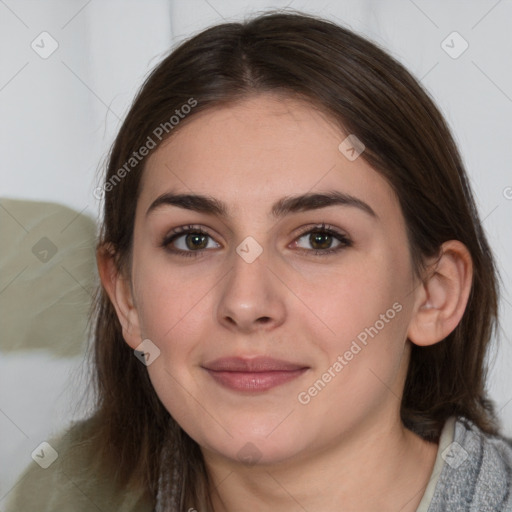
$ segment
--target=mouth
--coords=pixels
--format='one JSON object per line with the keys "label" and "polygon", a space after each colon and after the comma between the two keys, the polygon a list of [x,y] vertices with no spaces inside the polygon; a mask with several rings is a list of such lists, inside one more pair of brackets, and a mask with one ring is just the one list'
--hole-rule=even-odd
{"label": "mouth", "polygon": [[231,357],[227,358],[222,358],[205,364],[203,367],[216,382],[224,387],[237,391],[254,392],[264,391],[286,383],[297,378],[306,372],[309,368],[308,366],[287,361],[265,357],[248,358],[238,357]]}

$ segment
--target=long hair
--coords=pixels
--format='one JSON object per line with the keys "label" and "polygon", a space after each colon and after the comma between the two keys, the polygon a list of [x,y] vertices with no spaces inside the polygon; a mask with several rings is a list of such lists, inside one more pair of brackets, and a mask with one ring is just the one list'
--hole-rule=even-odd
{"label": "long hair", "polygon": [[[142,146],[154,145],[150,152],[202,111],[238,101],[256,94],[275,93],[298,97],[323,112],[346,133],[354,134],[367,146],[361,157],[385,178],[396,194],[406,222],[408,241],[415,272],[421,277],[426,259],[438,255],[442,243],[455,238],[466,245],[473,261],[474,275],[469,300],[463,317],[452,333],[440,342],[424,348],[413,344],[401,407],[402,424],[428,440],[437,440],[443,423],[450,415],[465,416],[487,433],[498,433],[494,406],[486,394],[486,352],[497,323],[498,282],[494,259],[482,228],[463,164],[448,126],[426,91],[402,65],[372,42],[332,22],[296,12],[268,12],[240,23],[226,23],[207,29],[180,44],[149,75],[137,95],[112,146],[104,179],[104,209],[98,248],[113,247],[119,272],[129,275],[135,209],[146,158],[140,158]],[[147,371],[123,339],[120,323],[104,289],[99,288],[93,311],[95,405],[93,439],[98,460],[119,486],[138,487],[155,500],[164,445],[171,455],[164,460],[167,471],[174,475],[178,509],[199,508],[211,511],[208,477],[199,446],[181,429],[161,403],[149,379]]]}

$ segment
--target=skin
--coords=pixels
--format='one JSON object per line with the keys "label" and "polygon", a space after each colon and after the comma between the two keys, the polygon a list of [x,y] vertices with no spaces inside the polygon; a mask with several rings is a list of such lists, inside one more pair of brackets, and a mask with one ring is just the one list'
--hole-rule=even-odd
{"label": "skin", "polygon": [[[334,512],[370,510],[411,512],[416,510],[432,472],[437,448],[403,427],[398,413],[412,343],[425,346],[442,341],[459,323],[469,296],[472,272],[471,259],[465,246],[457,241],[446,242],[423,280],[414,277],[406,236],[405,224],[397,199],[388,183],[360,157],[351,162],[337,148],[347,135],[310,106],[291,98],[259,95],[230,106],[206,111],[191,118],[163,145],[156,149],[147,162],[136,210],[131,273],[118,273],[107,251],[98,251],[98,265],[102,281],[116,309],[126,342],[134,349],[149,338],[161,352],[147,369],[160,400],[185,431],[200,445],[214,485],[212,495],[215,511],[257,510]],[[264,392],[248,394],[222,388],[200,365],[219,357],[264,355],[303,364],[309,369],[298,378]],[[338,205],[290,214],[277,220],[270,215],[271,205],[286,195],[339,190],[363,200],[376,212],[378,219],[355,207]],[[309,389],[350,347],[357,335],[374,324],[397,302],[403,307],[306,405],[299,402],[298,394]],[[152,202],[164,192],[208,194],[226,203],[230,216],[225,218],[166,205],[145,214]],[[192,224],[209,231],[208,246],[198,258],[175,255],[159,245],[171,229]],[[325,222],[351,240],[352,244],[331,255],[313,255],[316,244],[298,228],[315,227]],[[248,235],[255,239],[264,252],[249,264],[235,250]],[[251,465],[240,461],[240,449],[252,442],[255,455]],[[173,245],[188,251],[183,235]],[[340,245],[334,237],[330,247]]]}

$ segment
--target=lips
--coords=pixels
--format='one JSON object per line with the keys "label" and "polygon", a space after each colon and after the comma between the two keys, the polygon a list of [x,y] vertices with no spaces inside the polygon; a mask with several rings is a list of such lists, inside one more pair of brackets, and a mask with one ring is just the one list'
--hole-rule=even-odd
{"label": "lips", "polygon": [[236,357],[218,359],[204,365],[205,368],[214,371],[250,372],[286,371],[291,371],[306,368],[306,366],[282,360],[265,357],[248,358]]}
{"label": "lips", "polygon": [[298,377],[310,368],[304,365],[277,359],[265,357],[248,358],[236,357],[222,358],[205,364],[203,367],[215,381],[223,386],[233,390],[251,392],[267,390],[285,383]]}

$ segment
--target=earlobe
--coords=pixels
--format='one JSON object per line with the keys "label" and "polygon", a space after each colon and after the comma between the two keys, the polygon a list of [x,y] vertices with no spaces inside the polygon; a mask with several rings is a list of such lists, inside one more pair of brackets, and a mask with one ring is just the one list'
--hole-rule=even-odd
{"label": "earlobe", "polygon": [[469,297],[472,283],[473,269],[471,257],[465,245],[458,240],[451,240],[446,242],[441,246],[440,255],[429,270],[428,276],[419,287],[416,295],[417,299],[414,313],[409,326],[408,337],[413,343],[422,346],[432,345],[444,339],[456,328],[463,316]]}
{"label": "earlobe", "polygon": [[116,311],[117,316],[122,327],[123,337],[129,346],[135,349],[141,342],[141,334],[139,322],[138,312],[133,299],[132,292],[128,278],[121,274],[117,266],[115,259],[115,253],[110,245],[98,248],[96,256],[99,275],[103,286],[111,301]]}

